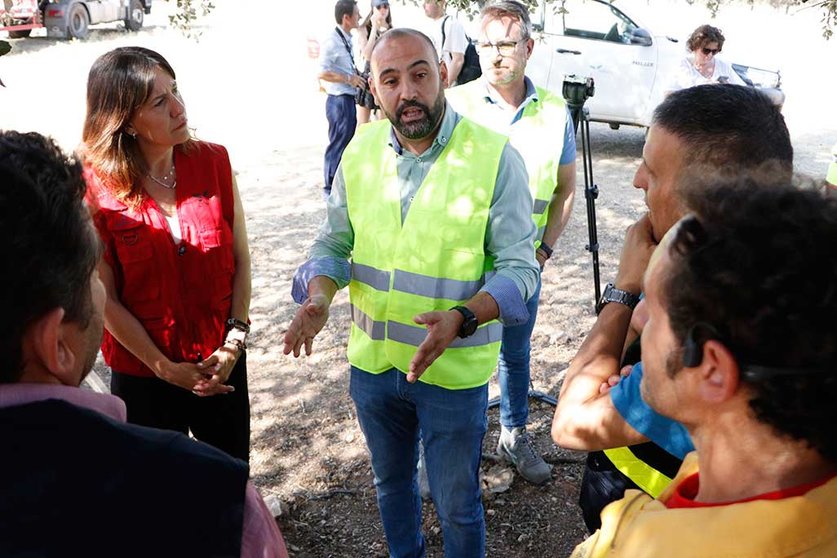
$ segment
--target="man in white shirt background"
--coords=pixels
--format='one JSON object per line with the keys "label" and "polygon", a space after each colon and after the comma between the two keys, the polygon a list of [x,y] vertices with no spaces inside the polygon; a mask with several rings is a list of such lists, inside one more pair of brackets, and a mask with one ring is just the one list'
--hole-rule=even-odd
{"label": "man in white shirt background", "polygon": [[446,15],[446,0],[425,0],[423,5],[425,14],[431,21],[426,29],[426,33],[434,43],[439,59],[445,63],[448,69],[448,79],[446,84],[447,88],[455,85],[464,63],[464,57],[468,42],[463,26],[455,17]]}

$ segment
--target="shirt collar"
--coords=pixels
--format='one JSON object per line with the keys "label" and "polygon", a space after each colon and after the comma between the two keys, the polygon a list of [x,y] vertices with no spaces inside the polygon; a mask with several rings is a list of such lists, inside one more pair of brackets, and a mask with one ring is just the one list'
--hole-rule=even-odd
{"label": "shirt collar", "polygon": [[[512,119],[512,123],[516,122],[521,116],[526,107],[531,103],[539,101],[537,90],[528,76],[524,76],[524,85],[526,90],[524,99],[518,107]],[[495,89],[483,78],[482,82],[485,88],[484,98],[485,102],[500,107],[504,106],[501,102],[501,100]]]}
{"label": "shirt collar", "polygon": [[[439,152],[446,146],[453,132],[453,129],[461,118],[459,114],[454,111],[450,104],[446,100],[445,105],[445,111],[437,134],[428,150],[421,154],[420,157]],[[391,125],[389,146],[400,156],[404,156],[405,153],[397,138],[394,128]]]}
{"label": "shirt collar", "polygon": [[72,404],[98,412],[120,422],[126,422],[126,410],[125,403],[119,398],[113,395],[93,392],[76,387],[54,384],[30,383],[0,384],[0,408],[16,406],[51,399],[62,400]]}

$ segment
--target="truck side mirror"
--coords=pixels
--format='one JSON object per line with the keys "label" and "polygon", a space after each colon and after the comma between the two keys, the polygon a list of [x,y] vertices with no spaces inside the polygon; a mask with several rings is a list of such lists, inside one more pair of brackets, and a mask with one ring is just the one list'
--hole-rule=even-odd
{"label": "truck side mirror", "polygon": [[653,43],[651,35],[646,29],[640,28],[636,28],[631,31],[630,36],[630,44],[642,46],[651,46]]}

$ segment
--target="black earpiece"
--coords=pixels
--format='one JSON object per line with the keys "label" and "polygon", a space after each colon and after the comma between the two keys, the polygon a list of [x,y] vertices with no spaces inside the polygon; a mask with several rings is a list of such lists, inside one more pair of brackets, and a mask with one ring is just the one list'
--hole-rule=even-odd
{"label": "black earpiece", "polygon": [[[701,364],[703,357],[703,345],[709,339],[718,337],[717,331],[710,325],[703,323],[698,323],[691,327],[688,332],[684,341],[682,360],[684,367],[695,367]],[[703,329],[708,331],[709,335],[697,340],[697,329]]]}

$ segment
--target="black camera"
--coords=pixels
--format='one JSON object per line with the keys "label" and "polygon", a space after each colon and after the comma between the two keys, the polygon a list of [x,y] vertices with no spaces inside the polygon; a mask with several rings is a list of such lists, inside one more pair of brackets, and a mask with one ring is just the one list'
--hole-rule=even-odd
{"label": "black camera", "polygon": [[584,77],[573,75],[565,75],[562,87],[562,93],[564,98],[571,107],[579,107],[583,106],[587,99],[594,96],[595,90],[594,81],[592,77]]}
{"label": "black camera", "polygon": [[368,71],[360,74],[360,76],[364,82],[363,86],[358,88],[355,97],[355,101],[358,106],[364,107],[370,110],[375,110],[379,108],[369,88],[368,81],[369,75]]}

